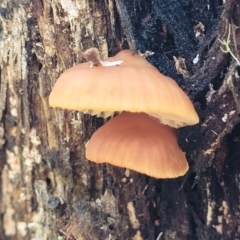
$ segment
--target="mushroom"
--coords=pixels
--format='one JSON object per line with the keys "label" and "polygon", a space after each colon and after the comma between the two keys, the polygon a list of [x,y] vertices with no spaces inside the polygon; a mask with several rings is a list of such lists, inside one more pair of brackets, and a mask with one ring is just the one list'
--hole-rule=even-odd
{"label": "mushroom", "polygon": [[97,163],[109,163],[116,166],[126,168],[157,178],[175,178],[183,175],[187,172],[189,167],[184,154],[178,146],[176,130],[168,126],[162,124],[156,119],[144,113],[137,113],[123,112],[110,120],[93,134],[86,147],[86,158]]}
{"label": "mushroom", "polygon": [[199,119],[193,105],[188,97],[175,81],[168,77],[162,74],[144,58],[138,55],[133,56],[129,50],[123,50],[113,57],[107,58],[107,63],[118,62],[120,65],[107,67],[102,64],[91,64],[91,69],[88,62],[77,65],[65,71],[56,82],[49,97],[49,102],[50,106],[65,109],[76,110],[93,115],[102,116],[106,118],[116,112],[128,111],[131,112],[144,112],[159,119],[161,123],[169,125],[176,128],[188,125],[192,125],[198,123]]}

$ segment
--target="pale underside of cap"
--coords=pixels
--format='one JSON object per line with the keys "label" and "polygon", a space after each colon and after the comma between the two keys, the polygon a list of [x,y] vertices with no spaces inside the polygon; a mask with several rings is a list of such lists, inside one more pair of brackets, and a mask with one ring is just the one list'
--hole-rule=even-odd
{"label": "pale underside of cap", "polygon": [[161,74],[157,69],[140,56],[133,56],[124,50],[114,57],[108,59],[108,61],[123,60],[123,62],[120,66],[104,67],[100,66],[89,68],[89,63],[80,64],[64,72],[57,81],[49,97],[49,104],[53,107],[59,107],[65,109],[76,110],[93,115],[97,115],[105,117],[111,116],[115,112],[129,111],[132,112],[145,112],[159,119],[163,123],[175,127],[179,127],[196,124],[199,120],[198,116],[189,98],[177,84],[170,78]]}
{"label": "pale underside of cap", "polygon": [[177,142],[176,131],[168,126],[160,124],[157,120],[144,113],[135,113],[123,112],[109,121],[95,132],[89,141],[86,148],[86,158],[97,163],[109,163],[116,166],[126,168],[157,178],[175,178],[183,175],[187,172],[189,167],[184,154],[179,147]]}

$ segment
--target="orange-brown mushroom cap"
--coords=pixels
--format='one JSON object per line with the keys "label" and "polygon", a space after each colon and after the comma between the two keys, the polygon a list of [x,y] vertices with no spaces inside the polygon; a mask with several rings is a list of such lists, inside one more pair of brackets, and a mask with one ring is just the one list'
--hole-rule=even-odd
{"label": "orange-brown mushroom cap", "polygon": [[135,113],[123,112],[109,121],[95,132],[89,141],[86,148],[86,158],[97,163],[109,163],[116,166],[126,168],[157,178],[175,178],[184,175],[187,171],[189,167],[184,154],[179,147],[177,141],[176,130],[168,126],[159,123],[159,121],[144,113]]}
{"label": "orange-brown mushroom cap", "polygon": [[94,115],[98,115],[102,112],[106,113],[105,117],[115,112],[120,112],[124,111],[135,112],[144,112],[159,119],[163,124],[167,124],[174,127],[179,127],[187,125],[192,125],[198,123],[199,119],[193,105],[188,97],[175,81],[168,77],[162,74],[144,58],[138,55],[133,56],[129,50],[123,50],[113,57],[106,60],[113,61],[123,60],[123,63],[119,66],[106,67],[100,66],[89,68],[89,63],[82,63],[65,71],[56,82],[49,97],[49,104],[53,107],[59,107],[65,109],[76,110]]}

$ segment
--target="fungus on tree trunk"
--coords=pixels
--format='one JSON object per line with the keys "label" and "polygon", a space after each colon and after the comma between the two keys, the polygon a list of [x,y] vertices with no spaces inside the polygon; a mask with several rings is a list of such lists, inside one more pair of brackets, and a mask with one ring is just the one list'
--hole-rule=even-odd
{"label": "fungus on tree trunk", "polygon": [[180,150],[178,146],[176,133],[169,126],[177,128],[198,123],[199,119],[193,105],[188,97],[175,81],[168,77],[163,75],[144,58],[138,55],[134,55],[128,50],[124,50],[120,52],[115,56],[110,58],[105,63],[100,59],[96,47],[85,52],[85,57],[91,64],[87,63],[83,63],[69,69],[62,74],[57,81],[49,97],[50,106],[66,109],[77,110],[94,115],[105,117],[112,115],[116,112],[121,114],[111,120],[97,131],[90,140],[86,152],[86,157],[96,162],[106,162],[121,167],[129,168],[156,178],[172,178],[184,175],[188,169],[188,165],[184,153]]}
{"label": "fungus on tree trunk", "polygon": [[86,158],[97,163],[109,163],[116,166],[126,168],[157,178],[175,178],[184,175],[188,169],[188,164],[186,160],[185,155],[178,146],[176,130],[166,125],[161,124],[158,120],[144,113],[137,113],[123,112],[109,121],[95,132],[88,143],[86,149]]}
{"label": "fungus on tree trunk", "polygon": [[65,109],[76,110],[93,115],[101,116],[105,118],[117,112],[127,111],[132,112],[144,112],[159,119],[163,123],[177,128],[183,126],[196,124],[199,120],[198,116],[189,98],[174,80],[162,74],[144,58],[138,55],[133,56],[129,50],[123,50],[113,57],[107,59],[108,62],[124,61],[118,66],[105,67],[101,65],[89,68],[89,63],[83,63],[75,66],[65,71],[59,78],[55,84],[49,98],[49,104],[53,107],[59,107]]}

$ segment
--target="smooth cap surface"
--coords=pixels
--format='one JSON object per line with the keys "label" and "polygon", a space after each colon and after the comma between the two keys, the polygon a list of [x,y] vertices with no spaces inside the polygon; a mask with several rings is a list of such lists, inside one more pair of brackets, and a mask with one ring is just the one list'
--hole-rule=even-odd
{"label": "smooth cap surface", "polygon": [[144,113],[135,113],[123,112],[109,121],[95,132],[86,147],[86,158],[97,163],[109,163],[116,166],[126,168],[157,178],[175,178],[183,175],[187,172],[189,167],[184,154],[179,147],[177,141],[176,130],[168,126],[159,123],[159,121]]}
{"label": "smooth cap surface", "polygon": [[179,127],[196,124],[200,121],[191,101],[181,88],[177,84],[174,80],[162,74],[145,59],[138,55],[133,56],[129,50],[123,50],[115,56],[108,59],[108,61],[114,61],[123,60],[123,63],[119,66],[106,67],[100,66],[95,66],[89,69],[89,63],[82,63],[65,71],[56,82],[49,97],[49,102],[50,106],[64,108],[62,109],[76,110],[93,115],[98,115],[106,117],[116,112],[128,111],[131,112],[144,112],[159,119],[163,123],[175,127]]}

